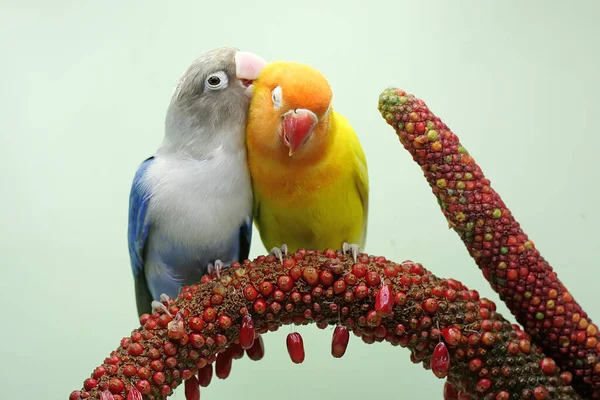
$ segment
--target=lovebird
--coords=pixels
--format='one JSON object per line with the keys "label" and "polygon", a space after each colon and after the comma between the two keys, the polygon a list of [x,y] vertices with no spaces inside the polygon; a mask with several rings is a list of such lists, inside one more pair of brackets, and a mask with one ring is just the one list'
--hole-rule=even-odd
{"label": "lovebird", "polygon": [[182,286],[197,283],[207,273],[218,272],[235,261],[242,261],[248,257],[252,235],[252,198],[251,181],[247,165],[245,140],[247,117],[250,98],[249,86],[266,63],[260,56],[230,47],[224,47],[209,51],[197,58],[182,76],[173,94],[166,113],[164,137],[158,149],[140,165],[133,179],[129,198],[128,243],[138,314],[149,313],[156,307],[160,308],[160,296],[177,297]]}
{"label": "lovebird", "polygon": [[248,159],[253,188],[253,218],[264,246],[280,259],[289,251],[295,252],[299,248],[311,249],[342,248],[344,253],[350,251],[355,259],[366,243],[369,199],[369,182],[367,161],[358,137],[347,119],[332,109],[332,90],[325,76],[311,66],[294,62],[278,61],[266,64],[251,87],[252,97],[249,111],[246,142]]}

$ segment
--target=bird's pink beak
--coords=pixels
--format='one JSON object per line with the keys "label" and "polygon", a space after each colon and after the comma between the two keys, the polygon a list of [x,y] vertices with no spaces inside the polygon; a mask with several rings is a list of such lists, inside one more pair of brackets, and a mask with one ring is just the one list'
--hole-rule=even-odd
{"label": "bird's pink beak", "polygon": [[282,130],[282,138],[284,142],[289,148],[289,156],[292,156],[308,139],[311,133],[319,121],[317,117],[312,111],[305,109],[298,109],[296,110],[290,110],[283,115]]}
{"label": "bird's pink beak", "polygon": [[235,54],[236,74],[237,79],[246,87],[246,93],[250,98],[252,95],[252,85],[254,80],[256,80],[267,63],[262,57],[250,52],[239,51]]}

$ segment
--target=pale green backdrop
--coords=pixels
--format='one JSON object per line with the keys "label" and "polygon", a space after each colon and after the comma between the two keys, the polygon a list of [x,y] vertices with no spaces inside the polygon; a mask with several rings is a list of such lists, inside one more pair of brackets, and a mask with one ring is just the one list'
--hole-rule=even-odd
{"label": "pale green backdrop", "polygon": [[[229,44],[273,60],[283,58],[312,64],[328,77],[335,93],[335,109],[348,117],[360,136],[368,157],[372,189],[367,251],[398,261],[417,260],[439,276],[454,277],[498,301],[457,236],[447,225],[421,172],[376,110],[379,92],[389,85],[399,86],[421,98],[458,134],[535,243],[579,301],[599,323],[598,283],[600,236],[598,154],[600,150],[598,106],[600,58],[599,5],[591,1],[557,2],[539,1],[270,1],[14,1],[2,0],[0,14],[1,197],[0,262],[0,399],[65,399],[137,323],[126,240],[128,195],[135,168],[161,141],[165,110],[178,77],[202,51]],[[299,328],[305,340],[306,362],[296,366],[289,360],[284,343],[289,327],[265,336],[266,354],[262,362],[236,361],[226,382],[214,378],[210,387],[202,390],[202,399],[440,399],[443,382],[409,360],[409,351],[384,344],[366,345],[353,336],[345,358],[333,359],[329,352],[331,331],[310,326]],[[266,251],[255,234],[251,256]],[[173,398],[184,399],[182,389]]]}

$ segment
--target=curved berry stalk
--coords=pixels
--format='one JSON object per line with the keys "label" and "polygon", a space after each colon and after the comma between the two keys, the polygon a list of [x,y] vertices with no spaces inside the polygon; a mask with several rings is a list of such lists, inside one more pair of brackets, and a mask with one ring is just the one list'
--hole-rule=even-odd
{"label": "curved berry stalk", "polygon": [[573,386],[582,397],[600,399],[600,331],[561,282],[547,261],[543,258],[517,222],[498,194],[490,186],[481,169],[460,142],[458,137],[437,117],[431,112],[423,101],[397,88],[389,88],[380,94],[378,107],[383,117],[395,130],[402,144],[409,152],[422,169],[450,225],[458,234],[488,281],[535,342],[539,346],[563,368],[573,374]]}
{"label": "curved berry stalk", "polygon": [[[129,399],[164,399],[184,380],[187,400],[200,398],[200,387],[207,386],[214,374],[218,377],[228,377],[232,361],[246,346],[246,354],[253,359],[260,359],[264,354],[261,335],[287,324],[303,325],[314,323],[320,328],[336,326],[332,339],[332,356],[340,358],[347,350],[350,330],[366,344],[385,341],[409,349],[411,360],[433,370],[432,378],[448,379],[448,386],[462,399],[509,399],[509,392],[524,399],[580,399],[554,362],[531,344],[527,334],[509,323],[497,312],[494,304],[455,280],[437,278],[419,264],[409,261],[397,264],[380,257],[361,254],[356,262],[339,252],[328,249],[323,252],[299,250],[281,262],[272,255],[234,264],[217,276],[205,276],[200,284],[185,287],[176,300],[168,299],[163,311],[140,316],[141,327],[133,331],[85,381],[82,389],[71,393],[70,400],[108,398],[118,400]],[[302,363],[305,358],[304,344],[299,333],[291,333],[286,341],[292,363]]]}

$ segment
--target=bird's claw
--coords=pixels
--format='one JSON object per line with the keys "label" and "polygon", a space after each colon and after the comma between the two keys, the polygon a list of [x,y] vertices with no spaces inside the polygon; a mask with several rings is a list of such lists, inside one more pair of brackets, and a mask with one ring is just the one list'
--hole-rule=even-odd
{"label": "bird's claw", "polygon": [[220,279],[220,272],[224,267],[222,260],[216,259],[214,265],[212,263],[208,264],[208,274],[212,276],[213,271],[215,272],[218,279]]}
{"label": "bird's claw", "polygon": [[164,303],[169,304],[170,300],[170,298],[167,294],[163,293],[160,296],[160,302]]}
{"label": "bird's claw", "polygon": [[[158,312],[162,312],[170,315],[170,313],[168,309],[165,304],[161,301],[154,300],[151,304],[152,309],[152,313]],[[161,300],[162,300],[163,295],[161,295]]]}
{"label": "bird's claw", "polygon": [[281,247],[275,247],[271,249],[269,255],[273,255],[279,259],[280,263],[283,263],[283,257],[288,255],[288,249],[286,244],[282,244]]}
{"label": "bird's claw", "polygon": [[356,263],[358,255],[359,255],[360,251],[360,247],[356,244],[350,244],[346,242],[344,242],[342,247],[342,251],[345,256],[348,251],[352,252],[351,253],[354,261]]}

